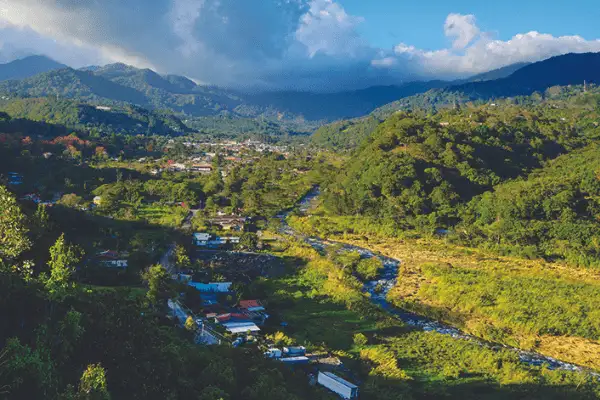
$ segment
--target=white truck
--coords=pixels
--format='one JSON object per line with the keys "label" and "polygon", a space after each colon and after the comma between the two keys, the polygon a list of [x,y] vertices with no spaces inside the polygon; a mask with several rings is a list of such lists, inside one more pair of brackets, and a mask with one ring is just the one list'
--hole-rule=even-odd
{"label": "white truck", "polygon": [[339,395],[344,399],[358,399],[358,387],[355,385],[345,380],[330,372],[323,372],[319,371],[318,376],[318,383],[323,386]]}

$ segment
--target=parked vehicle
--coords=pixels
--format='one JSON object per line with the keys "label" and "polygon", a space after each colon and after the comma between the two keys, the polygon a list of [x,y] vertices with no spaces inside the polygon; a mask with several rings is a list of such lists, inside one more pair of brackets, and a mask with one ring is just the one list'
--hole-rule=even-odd
{"label": "parked vehicle", "polygon": [[338,394],[345,399],[354,399],[358,398],[358,387],[355,385],[345,380],[330,372],[322,372],[320,371],[318,375],[318,383],[323,386],[332,391]]}

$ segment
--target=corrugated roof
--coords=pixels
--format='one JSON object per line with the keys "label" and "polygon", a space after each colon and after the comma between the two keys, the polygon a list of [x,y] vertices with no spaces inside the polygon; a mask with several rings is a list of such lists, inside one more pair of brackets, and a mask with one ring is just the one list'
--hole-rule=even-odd
{"label": "corrugated roof", "polygon": [[357,388],[359,387],[355,385],[336,375],[330,372],[319,372],[350,388]]}

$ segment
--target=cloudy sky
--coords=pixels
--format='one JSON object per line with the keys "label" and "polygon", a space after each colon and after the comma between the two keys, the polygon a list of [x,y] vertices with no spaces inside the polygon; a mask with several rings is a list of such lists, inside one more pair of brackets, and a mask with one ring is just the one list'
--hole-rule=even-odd
{"label": "cloudy sky", "polygon": [[523,61],[535,61],[570,52],[600,51],[600,35],[596,23],[600,18],[600,7],[592,0],[552,1],[530,0],[491,2],[467,0],[266,0],[0,0],[0,61],[4,62],[30,54],[45,54],[73,67],[118,62],[155,69],[159,72],[185,75],[200,82],[235,87],[284,88],[326,90],[364,87],[375,84],[390,84],[415,79],[463,77]]}

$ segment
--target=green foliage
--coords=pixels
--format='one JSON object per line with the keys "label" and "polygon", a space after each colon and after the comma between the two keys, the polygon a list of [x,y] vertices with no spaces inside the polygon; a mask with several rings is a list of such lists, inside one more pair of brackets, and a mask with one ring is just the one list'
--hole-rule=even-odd
{"label": "green foliage", "polygon": [[28,250],[31,244],[27,236],[28,230],[25,224],[25,217],[18,205],[15,198],[5,187],[0,185],[0,263],[14,259],[27,250]]}
{"label": "green foliage", "polygon": [[171,280],[166,270],[159,264],[150,267],[144,272],[142,277],[148,286],[148,290],[145,296],[151,305],[158,306],[171,297],[173,290],[171,286]]}
{"label": "green foliage", "polygon": [[175,248],[174,253],[175,259],[175,263],[177,267],[183,270],[190,268],[192,264],[187,252],[187,251],[184,246],[178,245]]}
{"label": "green foliage", "polygon": [[239,246],[243,249],[249,251],[254,251],[258,249],[259,241],[257,234],[249,232],[246,232],[242,234],[240,238],[240,242]]}
{"label": "green foliage", "polygon": [[78,398],[82,400],[109,400],[111,396],[108,391],[105,371],[99,363],[95,365],[89,365],[82,375],[79,386],[79,394]]}
{"label": "green foliage", "polygon": [[56,299],[64,299],[73,288],[73,283],[71,279],[75,265],[81,260],[81,250],[65,241],[64,233],[57,240],[55,244],[50,249],[50,260],[47,262],[50,269],[50,274],[45,284],[50,296]]}
{"label": "green foliage", "polygon": [[355,270],[359,277],[364,281],[368,281],[373,280],[378,277],[380,272],[383,268],[382,261],[376,257],[371,258],[363,259],[356,265]]}

